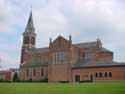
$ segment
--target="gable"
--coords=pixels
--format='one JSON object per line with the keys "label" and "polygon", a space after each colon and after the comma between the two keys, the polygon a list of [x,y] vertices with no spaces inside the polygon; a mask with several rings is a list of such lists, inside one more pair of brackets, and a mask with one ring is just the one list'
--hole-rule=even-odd
{"label": "gable", "polygon": [[61,36],[58,37],[52,42],[51,47],[53,49],[57,49],[55,50],[62,49],[63,50],[69,48],[70,42]]}

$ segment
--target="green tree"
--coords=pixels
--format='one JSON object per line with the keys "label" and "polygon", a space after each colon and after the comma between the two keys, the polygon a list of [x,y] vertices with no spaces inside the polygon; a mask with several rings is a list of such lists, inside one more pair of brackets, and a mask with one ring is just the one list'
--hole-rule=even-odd
{"label": "green tree", "polygon": [[15,82],[19,80],[17,72],[15,72],[13,76],[13,82]]}

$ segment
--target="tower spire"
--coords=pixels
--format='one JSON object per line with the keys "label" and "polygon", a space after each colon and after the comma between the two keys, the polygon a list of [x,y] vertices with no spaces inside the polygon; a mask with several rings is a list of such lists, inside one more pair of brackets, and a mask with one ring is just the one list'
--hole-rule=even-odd
{"label": "tower spire", "polygon": [[35,30],[33,22],[32,10],[31,9],[29,17],[26,28],[25,32],[34,32]]}
{"label": "tower spire", "polygon": [[23,34],[23,43],[21,53],[21,63],[25,62],[23,61],[25,60],[23,55],[26,53],[29,53],[33,48],[34,50],[35,46],[36,40],[35,42],[36,38],[35,29],[34,27],[32,14],[32,10],[31,9],[30,13],[26,28],[25,27],[25,32]]}

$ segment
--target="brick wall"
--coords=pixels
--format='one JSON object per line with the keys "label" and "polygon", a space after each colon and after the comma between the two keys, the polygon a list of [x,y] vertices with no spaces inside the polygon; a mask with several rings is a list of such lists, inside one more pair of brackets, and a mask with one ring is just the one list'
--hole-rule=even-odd
{"label": "brick wall", "polygon": [[[96,81],[116,81],[125,80],[125,67],[97,67],[93,68],[76,68],[72,69],[72,77],[74,82],[75,80],[75,75],[80,75],[80,79],[81,81],[90,80],[90,75],[93,75],[93,80]],[[107,72],[107,77],[105,77],[105,73]],[[111,72],[111,77],[109,77],[109,73]],[[98,73],[98,77],[96,77],[96,73]],[[101,72],[102,76],[100,78],[100,74]]]}
{"label": "brick wall", "polygon": [[[31,80],[29,79],[36,80],[41,80],[47,78],[48,78],[48,67],[31,67],[27,68],[20,68],[19,76],[20,74],[19,78],[20,76],[20,80]],[[28,75],[27,73],[28,70]],[[35,70],[35,75],[34,73]]]}

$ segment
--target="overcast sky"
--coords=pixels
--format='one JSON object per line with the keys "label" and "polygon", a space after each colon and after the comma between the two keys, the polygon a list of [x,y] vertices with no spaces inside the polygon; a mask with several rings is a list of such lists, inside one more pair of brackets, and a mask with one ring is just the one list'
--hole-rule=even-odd
{"label": "overcast sky", "polygon": [[96,41],[97,38],[100,38],[102,40],[103,46],[109,49],[114,52],[114,59],[115,61],[124,62],[125,60],[125,27],[125,0],[0,0],[0,52],[1,64],[0,62],[1,69],[15,68],[19,66],[20,58],[20,51],[22,43],[22,34],[24,31],[30,13],[31,7],[32,6],[34,24],[37,35],[37,47],[43,47],[48,46],[49,38],[55,39],[58,35],[61,35],[68,39],[69,34],[73,35],[72,36],[73,43],[76,43],[92,41]]}

